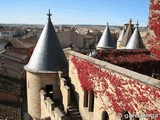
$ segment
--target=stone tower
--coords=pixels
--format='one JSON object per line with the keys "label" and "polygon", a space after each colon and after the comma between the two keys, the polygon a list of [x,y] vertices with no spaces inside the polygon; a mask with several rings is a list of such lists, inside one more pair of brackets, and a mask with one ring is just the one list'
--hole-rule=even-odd
{"label": "stone tower", "polygon": [[59,71],[63,72],[67,72],[68,68],[68,64],[64,53],[57,36],[53,25],[51,21],[51,15],[49,10],[48,17],[48,21],[45,26],[38,41],[33,53],[28,64],[24,67],[26,71],[27,83],[27,95],[28,111],[29,115],[35,120],[37,120],[41,119],[41,107],[40,90],[44,88],[48,95],[52,95],[51,97],[52,99],[61,101],[61,95],[59,85],[59,78],[58,73]]}

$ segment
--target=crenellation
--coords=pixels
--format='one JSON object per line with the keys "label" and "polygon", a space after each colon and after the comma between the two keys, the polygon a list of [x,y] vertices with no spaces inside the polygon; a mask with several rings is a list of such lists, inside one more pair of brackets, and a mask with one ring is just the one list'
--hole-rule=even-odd
{"label": "crenellation", "polygon": [[47,104],[47,108],[49,112],[53,111],[55,107],[55,104],[50,97],[47,97],[46,100]]}
{"label": "crenellation", "polygon": [[61,81],[61,85],[64,87],[66,84],[67,86],[67,80],[65,78],[61,78],[60,81]]}
{"label": "crenellation", "polygon": [[41,106],[42,110],[41,108],[41,113],[43,113],[41,116],[41,118],[45,118],[49,116],[51,117],[51,120],[53,119],[53,120],[57,119],[55,120],[65,120],[63,119],[67,117],[66,116],[62,110],[57,107],[56,106],[54,101],[49,97],[46,97],[46,96],[46,92],[44,90],[40,90],[41,98],[45,98],[45,97],[47,98],[45,99],[41,99]]}
{"label": "crenellation", "polygon": [[67,112],[67,109],[70,104],[70,88],[71,87],[67,86],[67,80],[65,78],[61,78],[60,80],[60,84],[61,86],[60,87],[63,98],[62,97],[62,102],[64,107],[64,111]]}
{"label": "crenellation", "polygon": [[57,114],[60,118],[64,117],[64,113],[57,107],[56,106],[54,110],[56,114],[57,112]]}
{"label": "crenellation", "polygon": [[40,89],[41,99],[46,100],[47,96],[46,92],[42,89],[41,91]]}

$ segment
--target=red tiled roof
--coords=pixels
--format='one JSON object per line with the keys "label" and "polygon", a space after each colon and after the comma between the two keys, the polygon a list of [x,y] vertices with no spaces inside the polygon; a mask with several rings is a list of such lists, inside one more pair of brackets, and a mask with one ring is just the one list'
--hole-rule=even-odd
{"label": "red tiled roof", "polygon": [[11,41],[11,45],[12,44],[14,48],[30,48],[36,46],[33,44],[25,42],[15,39]]}
{"label": "red tiled roof", "polygon": [[27,59],[27,55],[22,54],[13,52],[8,50],[5,50],[1,52],[0,55],[1,56],[8,58],[12,58],[10,59],[14,58],[12,59],[17,59],[17,61],[23,61]]}
{"label": "red tiled roof", "polygon": [[0,37],[0,43],[7,43],[9,41]]}

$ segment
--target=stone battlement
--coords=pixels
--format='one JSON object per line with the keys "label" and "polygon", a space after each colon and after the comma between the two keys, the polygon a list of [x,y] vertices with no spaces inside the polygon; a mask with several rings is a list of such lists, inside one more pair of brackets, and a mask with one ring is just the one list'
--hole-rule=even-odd
{"label": "stone battlement", "polygon": [[123,76],[127,76],[129,78],[133,78],[133,79],[143,83],[146,84],[156,87],[160,87],[160,81],[151,77],[135,72],[128,69],[127,69],[114,65],[107,62],[103,61],[90,57],[86,55],[81,54],[71,50],[69,51],[70,50],[65,51],[67,52],[66,55],[67,53],[70,57],[74,56],[79,58],[80,59],[85,60],[91,63],[100,67],[101,68],[105,69],[110,70],[114,73],[115,73],[119,74]]}
{"label": "stone battlement", "polygon": [[40,90],[41,100],[41,109],[42,107],[41,112],[41,118],[44,118],[42,119],[50,117],[51,120],[65,120],[66,118],[66,117],[63,111],[62,111],[57,107],[56,106],[53,100],[49,97],[47,97],[47,93],[43,90]]}

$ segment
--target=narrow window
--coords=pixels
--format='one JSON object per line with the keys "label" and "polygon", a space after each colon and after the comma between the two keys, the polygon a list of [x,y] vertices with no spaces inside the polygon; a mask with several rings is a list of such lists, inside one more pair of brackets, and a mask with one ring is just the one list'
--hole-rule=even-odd
{"label": "narrow window", "polygon": [[100,120],[109,120],[109,116],[107,112],[105,111],[103,111],[102,114],[102,119]]}
{"label": "narrow window", "polygon": [[84,90],[84,102],[83,106],[86,107],[88,107],[88,91],[86,90]]}
{"label": "narrow window", "polygon": [[46,90],[47,96],[51,98],[52,100],[53,98],[53,85],[46,85]]}
{"label": "narrow window", "polygon": [[89,94],[89,106],[88,110],[89,112],[93,112],[94,108],[94,91],[92,89]]}

